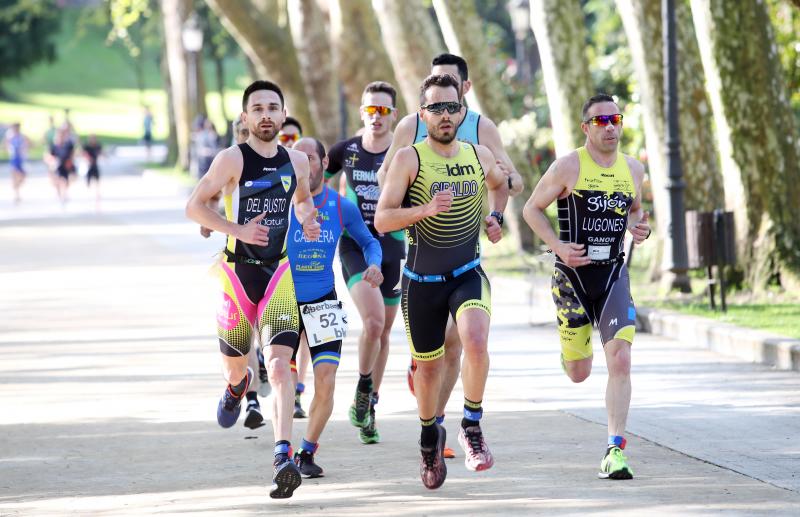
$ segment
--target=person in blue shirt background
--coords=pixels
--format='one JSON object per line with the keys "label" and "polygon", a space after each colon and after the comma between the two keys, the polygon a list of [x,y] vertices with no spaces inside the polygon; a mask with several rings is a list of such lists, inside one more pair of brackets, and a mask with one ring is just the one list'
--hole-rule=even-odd
{"label": "person in blue shirt background", "polygon": [[[305,436],[293,458],[304,477],[321,477],[324,471],[313,461],[319,438],[332,412],[335,377],[341,352],[342,340],[321,338],[314,329],[318,329],[329,338],[341,335],[327,336],[326,331],[341,328],[343,315],[335,290],[334,271],[332,265],[339,238],[344,230],[359,244],[368,265],[362,277],[373,289],[379,287],[384,280],[381,272],[382,252],[379,241],[372,236],[355,204],[323,184],[323,171],[328,165],[324,146],[316,139],[305,137],[294,144],[293,149],[307,154],[310,162],[310,187],[314,205],[318,212],[317,219],[321,226],[320,238],[316,241],[308,241],[304,236],[302,226],[292,212],[287,245],[287,251],[301,314],[301,340],[309,343],[314,374],[315,390],[309,412],[310,416]],[[316,318],[313,329],[307,325]],[[299,346],[307,346],[302,341]]]}

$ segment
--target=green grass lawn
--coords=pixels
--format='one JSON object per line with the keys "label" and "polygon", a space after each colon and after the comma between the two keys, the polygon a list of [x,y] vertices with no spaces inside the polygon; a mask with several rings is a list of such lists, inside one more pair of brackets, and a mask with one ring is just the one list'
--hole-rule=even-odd
{"label": "green grass lawn", "polygon": [[[106,45],[107,28],[90,26],[84,31],[78,31],[79,19],[85,11],[78,8],[64,8],[62,12],[61,32],[57,37],[57,60],[52,63],[41,63],[23,73],[21,77],[4,81],[2,87],[8,98],[0,99],[0,124],[8,124],[15,121],[21,122],[23,131],[32,141],[31,159],[41,156],[43,136],[48,126],[48,115],[54,116],[57,125],[62,122],[65,107],[70,109],[70,118],[80,136],[96,133],[104,143],[129,144],[138,142],[143,133],[142,118],[142,105],[149,105],[154,115],[154,139],[163,140],[167,134],[166,97],[155,57],[145,52],[144,91],[137,90],[133,62],[120,44]],[[237,115],[240,110],[241,91],[248,81],[244,59],[231,59],[226,62],[225,108],[229,117]],[[225,130],[221,113],[219,94],[214,91],[205,96],[210,117],[221,133]],[[206,89],[215,89],[212,63],[205,63]],[[5,148],[0,151],[0,156],[5,157]]]}

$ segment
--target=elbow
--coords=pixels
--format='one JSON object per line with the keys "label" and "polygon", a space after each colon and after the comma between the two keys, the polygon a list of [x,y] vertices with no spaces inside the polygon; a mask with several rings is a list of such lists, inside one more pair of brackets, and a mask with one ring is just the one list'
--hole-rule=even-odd
{"label": "elbow", "polygon": [[376,230],[381,233],[386,233],[392,231],[388,225],[386,220],[385,215],[381,210],[376,211],[373,223]]}
{"label": "elbow", "polygon": [[195,219],[196,213],[196,207],[194,206],[193,199],[191,199],[187,202],[184,213],[186,217],[191,220],[197,220]]}

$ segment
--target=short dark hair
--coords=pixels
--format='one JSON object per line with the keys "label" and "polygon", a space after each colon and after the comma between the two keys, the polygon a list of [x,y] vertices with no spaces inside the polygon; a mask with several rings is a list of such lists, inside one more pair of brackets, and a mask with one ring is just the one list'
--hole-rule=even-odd
{"label": "short dark hair", "polygon": [[443,53],[434,57],[430,66],[445,65],[456,65],[462,81],[468,80],[468,67],[466,61],[461,57],[453,54]]}
{"label": "short dark hair", "polygon": [[283,93],[278,85],[270,81],[260,80],[256,80],[245,89],[242,100],[242,107],[243,111],[247,112],[247,104],[250,96],[253,92],[261,90],[266,90],[275,92],[279,96],[281,103],[281,108],[285,105]]}
{"label": "short dark hair", "polygon": [[427,77],[424,81],[420,89],[420,103],[422,106],[425,102],[425,94],[428,89],[434,86],[447,88],[448,87],[453,87],[456,91],[457,95],[460,95],[459,85],[451,75],[445,74],[433,75]]}
{"label": "short dark hair", "polygon": [[616,103],[613,97],[607,94],[603,93],[599,93],[589,98],[583,105],[582,110],[582,120],[586,120],[588,112],[592,105],[604,102],[611,102]]}
{"label": "short dark hair", "polygon": [[298,120],[293,117],[289,116],[287,116],[282,126],[283,127],[287,125],[293,125],[298,128],[298,132],[302,135],[303,132],[302,127]]}
{"label": "short dark hair", "polygon": [[390,83],[383,81],[375,81],[368,84],[365,88],[362,94],[362,97],[368,93],[384,93],[388,94],[391,98],[393,108],[396,104],[396,100],[397,94],[396,90]]}
{"label": "short dark hair", "polygon": [[318,139],[314,138],[312,138],[316,144],[316,147],[318,155],[321,161],[325,158],[326,154],[326,151],[324,146]]}

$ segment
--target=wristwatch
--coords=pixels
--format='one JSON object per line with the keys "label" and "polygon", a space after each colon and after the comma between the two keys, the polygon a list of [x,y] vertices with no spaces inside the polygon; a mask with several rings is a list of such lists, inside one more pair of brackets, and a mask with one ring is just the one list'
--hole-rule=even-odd
{"label": "wristwatch", "polygon": [[504,220],[503,213],[498,211],[492,211],[489,215],[497,220],[498,223],[502,228]]}
{"label": "wristwatch", "polygon": [[512,180],[510,176],[507,177],[507,182],[509,191],[513,189]]}

